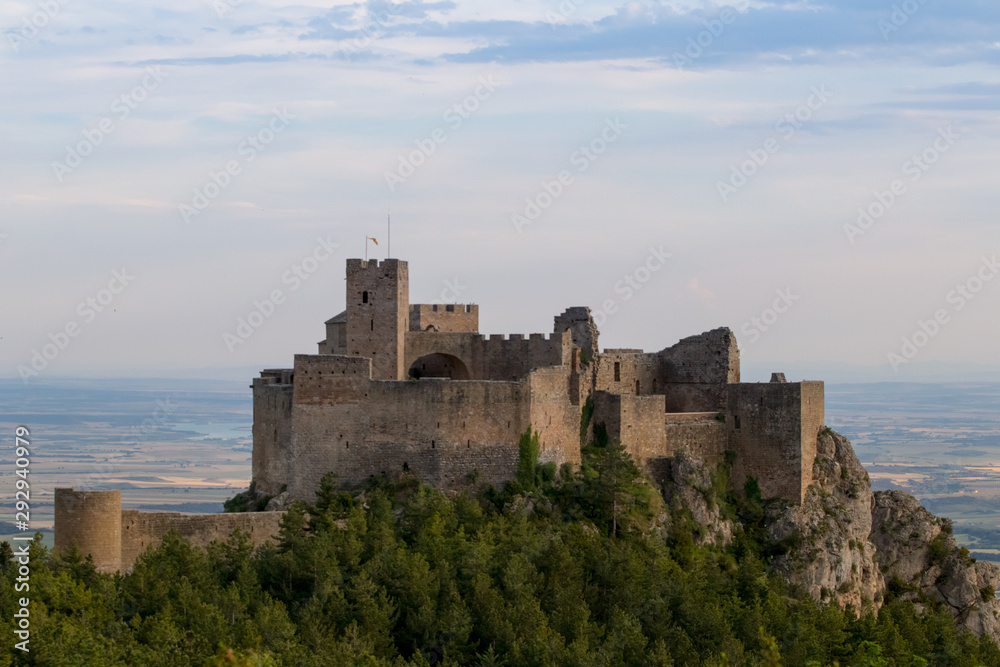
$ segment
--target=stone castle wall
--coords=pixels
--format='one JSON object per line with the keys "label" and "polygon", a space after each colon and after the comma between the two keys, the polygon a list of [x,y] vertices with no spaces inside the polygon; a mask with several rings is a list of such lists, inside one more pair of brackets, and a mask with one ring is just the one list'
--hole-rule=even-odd
{"label": "stone castle wall", "polygon": [[479,306],[474,304],[409,304],[409,331],[432,331],[446,333],[464,332],[469,333],[478,333],[479,327]]}
{"label": "stone castle wall", "polygon": [[729,448],[728,435],[725,422],[720,420],[718,412],[706,413],[667,413],[665,421],[666,438],[668,450],[672,455],[680,451],[685,451],[705,461],[711,465],[716,465],[724,460],[725,453]]}
{"label": "stone castle wall", "polygon": [[253,545],[258,546],[277,537],[283,512],[222,513],[218,514],[190,514],[170,512],[143,512],[135,510],[125,510],[120,512],[118,519],[121,530],[121,570],[128,571],[147,549],[159,545],[165,535],[172,530],[176,531],[193,546],[205,548],[213,541],[225,541],[237,528],[248,534]]}
{"label": "stone castle wall", "polygon": [[667,411],[677,413],[718,411],[726,406],[728,384],[740,382],[740,367],[739,350],[735,336],[729,329],[723,328],[686,338],[658,353],[661,360],[661,379],[667,387]]}
{"label": "stone castle wall", "polygon": [[725,423],[718,419],[719,413],[664,413],[665,397],[661,395],[648,396],[620,395],[599,391],[594,394],[594,423],[604,423],[610,439],[620,441],[637,463],[646,467],[656,477],[664,460],[684,451],[701,458],[711,465],[721,463],[729,446]]}
{"label": "stone castle wall", "polygon": [[292,382],[292,369],[263,371],[262,377],[253,379],[253,430],[252,477],[256,484],[256,490],[267,495],[277,495],[288,476],[289,446],[291,442]]}
{"label": "stone castle wall", "polygon": [[734,480],[740,487],[750,476],[757,479],[764,497],[782,497],[800,503],[812,479],[812,467],[816,452],[816,440],[825,418],[823,382],[784,383],[783,382],[734,384],[729,387],[727,424],[730,447],[735,453]]}
{"label": "stone castle wall", "polygon": [[579,435],[580,429],[581,409],[579,403],[574,404],[570,395],[570,371],[564,365],[532,371],[527,379],[530,394],[529,421],[532,428],[539,433],[540,447],[539,460],[544,463],[553,462],[559,465],[567,462],[577,464],[581,463],[580,440]]}
{"label": "stone castle wall", "polygon": [[594,366],[594,390],[623,394],[641,395],[662,394],[665,398],[665,410],[672,413],[721,411],[726,407],[728,383],[739,381],[739,352],[735,337],[728,329],[719,329],[684,339],[674,345],[659,352],[649,353],[633,350],[606,350],[598,357]]}
{"label": "stone castle wall", "polygon": [[356,485],[373,475],[392,475],[407,469],[430,483],[441,486],[457,483],[476,469],[484,481],[497,482],[510,478],[516,469],[518,436],[528,428],[529,392],[527,383],[476,381],[463,382],[433,379],[405,382],[374,381],[369,377],[367,360],[343,357],[296,355],[291,456],[296,463],[288,478],[288,489],[294,498],[311,498],[326,472],[334,472],[343,484]]}
{"label": "stone castle wall", "polygon": [[282,512],[211,514],[151,513],[121,509],[121,491],[80,491],[69,488],[57,488],[54,495],[55,511],[55,546],[64,552],[75,542],[81,553],[91,556],[98,571],[104,573],[130,570],[138,558],[151,546],[158,545],[170,530],[175,530],[194,546],[206,547],[213,541],[227,539],[234,530],[238,528],[248,533],[253,544],[259,545],[277,536]]}
{"label": "stone castle wall", "polygon": [[519,334],[513,334],[508,337],[497,335],[484,336],[480,334],[460,333],[409,332],[406,337],[405,365],[407,370],[420,359],[429,355],[442,354],[460,360],[467,370],[470,380],[517,381],[524,379],[532,369],[563,365],[570,362],[572,355],[572,334],[568,332],[547,336],[543,334],[532,334],[527,338]]}

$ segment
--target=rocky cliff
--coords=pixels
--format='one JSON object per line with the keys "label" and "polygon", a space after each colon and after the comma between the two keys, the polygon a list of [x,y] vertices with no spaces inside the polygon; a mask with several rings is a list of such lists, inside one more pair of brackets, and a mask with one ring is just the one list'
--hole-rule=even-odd
{"label": "rocky cliff", "polygon": [[801,506],[782,505],[769,507],[769,536],[774,542],[789,544],[793,548],[774,560],[774,567],[791,582],[800,586],[818,600],[834,602],[842,607],[852,605],[859,610],[867,606],[879,607],[883,598],[884,578],[876,562],[876,550],[870,539],[872,523],[872,494],[867,474],[856,457],[847,439],[829,430],[824,430],[818,439],[813,474],[815,482],[809,489]]}
{"label": "rocky cliff", "polygon": [[879,555],[881,568],[889,588],[905,599],[913,599],[919,603],[936,602],[945,605],[960,623],[979,635],[986,634],[1000,643],[1000,602],[995,595],[1000,572],[996,564],[972,559],[967,550],[958,547],[951,533],[951,521],[933,516],[913,497],[899,490],[874,493],[873,506],[873,523],[871,537]]}
{"label": "rocky cliff", "polygon": [[899,596],[925,606],[937,603],[945,605],[960,623],[976,633],[1000,641],[1000,603],[995,596],[1000,569],[992,563],[974,561],[952,538],[950,521],[933,516],[914,497],[899,491],[872,493],[868,476],[846,438],[826,428],[820,433],[813,473],[815,481],[801,506],[773,502],[767,509],[767,531],[772,542],[789,546],[785,553],[775,558],[772,565],[792,583],[806,589],[814,598],[860,609],[868,607],[877,610],[887,595]]}

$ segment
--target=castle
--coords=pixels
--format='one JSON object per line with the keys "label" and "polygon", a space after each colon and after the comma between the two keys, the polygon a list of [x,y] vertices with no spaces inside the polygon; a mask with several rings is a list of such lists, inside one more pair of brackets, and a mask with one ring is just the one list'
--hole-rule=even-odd
{"label": "castle", "polygon": [[733,453],[735,482],[755,476],[765,497],[782,497],[799,504],[811,482],[817,435],[824,423],[824,386],[822,382],[787,383],[779,373],[768,383],[741,383],[738,344],[730,329],[719,329],[685,339],[659,352],[624,349],[598,350],[598,332],[588,308],[570,308],[554,318],[552,334],[481,335],[478,330],[479,311],[476,305],[410,304],[407,261],[348,259],[346,271],[346,310],[326,322],[326,336],[315,355],[295,355],[293,369],[265,370],[254,380],[253,479],[258,493],[310,500],[324,475],[332,471],[341,486],[359,486],[371,477],[408,471],[438,488],[459,486],[473,479],[498,485],[515,477],[519,437],[530,428],[539,432],[542,462],[579,464],[582,409],[592,400],[594,423],[602,423],[655,478],[657,467],[683,449],[713,463]]}
{"label": "castle", "polygon": [[[824,423],[824,386],[822,382],[789,383],[777,372],[769,383],[741,383],[739,352],[735,336],[727,327],[687,338],[658,352],[598,348],[599,333],[587,307],[570,308],[555,317],[552,334],[481,335],[478,306],[409,304],[408,263],[399,259],[374,260],[348,259],[346,274],[346,310],[326,322],[326,336],[315,355],[295,355],[292,369],[264,370],[253,382],[253,484],[258,494],[311,501],[324,475],[332,472],[341,486],[358,487],[374,476],[409,473],[438,488],[460,487],[472,482],[502,484],[516,476],[520,436],[531,429],[539,433],[541,462],[580,464],[583,410],[593,407],[590,428],[600,423],[657,479],[670,458],[684,450],[713,464],[729,457],[735,484],[755,477],[763,495],[801,503],[812,477],[818,434]],[[120,492],[55,489],[56,547],[67,548],[75,540],[82,552],[92,554],[100,571],[128,569],[143,551],[173,529],[202,546],[240,527],[258,544],[276,535],[281,512],[205,515],[121,511]]]}

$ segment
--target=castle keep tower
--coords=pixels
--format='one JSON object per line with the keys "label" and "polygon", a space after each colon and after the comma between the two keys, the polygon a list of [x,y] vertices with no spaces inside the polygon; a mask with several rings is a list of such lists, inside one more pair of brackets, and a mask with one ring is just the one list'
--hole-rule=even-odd
{"label": "castle keep tower", "polygon": [[112,573],[121,569],[121,495],[119,490],[103,491],[78,491],[71,488],[56,488],[54,493],[55,525],[55,546],[61,550],[68,550],[75,540],[81,554],[92,556],[97,572]]}
{"label": "castle keep tower", "polygon": [[404,261],[389,258],[384,261],[349,259],[347,263],[346,288],[347,326],[347,356],[372,358],[372,380],[401,380],[406,378],[405,357],[405,337],[409,327],[408,264]]}

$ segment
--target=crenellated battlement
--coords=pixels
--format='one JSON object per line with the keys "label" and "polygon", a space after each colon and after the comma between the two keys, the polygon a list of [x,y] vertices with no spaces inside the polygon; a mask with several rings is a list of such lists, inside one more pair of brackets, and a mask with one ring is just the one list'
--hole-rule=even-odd
{"label": "crenellated battlement", "polygon": [[[739,351],[734,333],[726,327],[687,337],[655,353],[633,348],[597,349],[599,333],[588,307],[570,307],[553,318],[553,333],[480,334],[478,304],[409,304],[408,270],[405,261],[352,259],[347,261],[346,310],[326,321],[327,335],[318,355],[295,355],[294,368],[265,370],[255,382],[254,479],[265,493],[277,493],[285,484],[299,497],[308,498],[324,470],[336,473],[345,485],[360,484],[370,475],[412,472],[437,485],[453,485],[475,469],[489,470],[488,478],[500,481],[511,472],[519,436],[530,425],[541,433],[545,461],[572,462],[579,460],[579,427],[583,406],[593,397],[597,419],[651,470],[681,449],[711,461],[719,461],[731,450],[743,461],[736,475],[757,475],[764,490],[797,502],[812,479],[807,464],[816,433],[806,433],[822,420],[822,396],[810,384],[773,383],[780,388],[746,388],[740,384]],[[768,406],[753,427],[733,428],[733,421],[757,420],[747,401]]]}
{"label": "crenellated battlement", "polygon": [[[601,423],[656,479],[680,452],[690,452],[710,463],[733,460],[732,477],[738,488],[752,476],[765,496],[801,503],[812,477],[818,433],[824,422],[824,390],[822,382],[787,383],[779,372],[770,383],[741,384],[739,348],[732,330],[721,328],[686,338],[656,353],[621,347],[598,352],[598,331],[588,307],[573,307],[554,317],[553,333],[479,334],[476,304],[410,304],[407,262],[348,259],[344,310],[326,321],[327,338],[319,344],[319,354],[296,354],[292,368],[265,369],[253,381],[253,480],[257,493],[311,501],[324,475],[332,472],[342,487],[361,487],[373,476],[411,474],[439,488],[463,487],[475,482],[502,485],[517,475],[520,436],[530,428],[540,434],[540,461],[560,465],[581,463],[580,428],[585,405],[593,406],[590,429]],[[122,511],[119,491],[55,490],[56,545],[65,549],[75,541],[103,573],[127,569],[144,550],[160,542],[167,530],[177,530],[199,546],[228,535],[235,527],[248,531],[256,544],[276,536],[281,513],[194,515]]]}
{"label": "crenellated battlement", "polygon": [[479,325],[479,306],[474,304],[409,304],[409,331],[422,331],[452,333],[456,332],[477,333]]}

